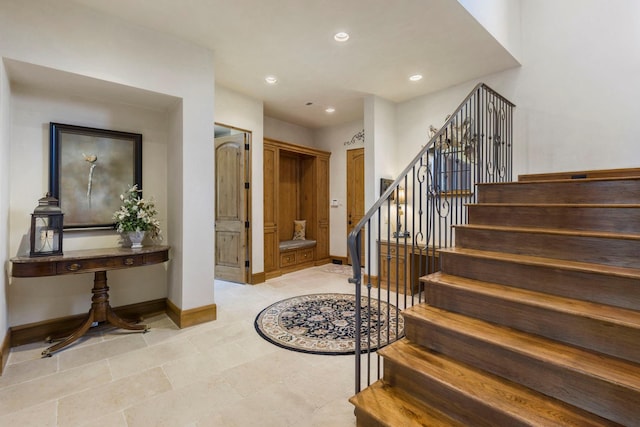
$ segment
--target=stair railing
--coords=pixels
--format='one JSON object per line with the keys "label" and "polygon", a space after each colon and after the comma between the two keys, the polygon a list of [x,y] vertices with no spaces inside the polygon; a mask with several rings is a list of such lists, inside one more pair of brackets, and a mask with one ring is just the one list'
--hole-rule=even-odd
{"label": "stair railing", "polygon": [[[352,260],[353,276],[348,281],[356,285],[356,314],[356,393],[382,376],[382,359],[374,352],[402,335],[403,321],[399,313],[403,309],[424,301],[424,291],[419,278],[440,269],[439,250],[454,246],[453,226],[467,223],[466,204],[476,202],[475,184],[489,182],[507,182],[512,180],[512,166],[513,110],[515,105],[481,82],[469,94],[438,131],[432,127],[429,141],[395,181],[389,186],[348,236],[348,249]],[[388,305],[379,306],[383,300],[399,308],[393,313]],[[363,310],[367,321],[362,323]],[[377,324],[377,329],[368,327]],[[387,307],[381,311],[376,307]]]}

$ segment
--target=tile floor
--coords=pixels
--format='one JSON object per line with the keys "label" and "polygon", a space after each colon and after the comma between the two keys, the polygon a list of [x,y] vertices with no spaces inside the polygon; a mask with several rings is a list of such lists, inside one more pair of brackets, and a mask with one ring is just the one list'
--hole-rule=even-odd
{"label": "tile floor", "polygon": [[354,390],[354,356],[328,356],[304,354],[282,349],[260,338],[253,327],[255,316],[266,306],[282,299],[307,293],[326,292],[353,292],[353,286],[346,281],[348,276],[325,266],[321,266],[285,275],[256,286],[215,282],[215,297],[218,313],[217,321],[180,330],[164,315],[146,319],[152,330],[146,334],[134,333],[101,327],[91,331],[76,344],[50,358],[39,358],[45,343],[30,344],[12,349],[4,375],[0,379],[0,426],[253,426],[315,426],[332,427],[355,426],[353,407],[348,401]]}

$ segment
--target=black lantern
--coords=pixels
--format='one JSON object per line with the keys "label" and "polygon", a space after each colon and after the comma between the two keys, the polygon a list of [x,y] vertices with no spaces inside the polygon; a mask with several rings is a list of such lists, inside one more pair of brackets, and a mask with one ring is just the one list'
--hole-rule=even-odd
{"label": "black lantern", "polygon": [[59,206],[59,201],[48,193],[45,197],[39,199],[39,203],[32,214],[30,240],[30,257],[44,256],[62,255],[63,231],[63,214]]}

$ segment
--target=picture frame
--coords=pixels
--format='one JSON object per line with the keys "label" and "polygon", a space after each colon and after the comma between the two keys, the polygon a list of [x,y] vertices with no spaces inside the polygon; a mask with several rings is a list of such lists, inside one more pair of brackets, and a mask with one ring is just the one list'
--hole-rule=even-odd
{"label": "picture frame", "polygon": [[[380,178],[380,196],[382,196],[393,183],[395,181],[392,179]],[[392,193],[389,198],[389,200],[394,200],[394,193]]]}
{"label": "picture frame", "polygon": [[142,134],[94,128],[50,122],[49,193],[58,199],[64,215],[64,229],[105,229],[114,227],[113,215],[121,206],[120,195],[126,192],[133,184],[142,189]]}

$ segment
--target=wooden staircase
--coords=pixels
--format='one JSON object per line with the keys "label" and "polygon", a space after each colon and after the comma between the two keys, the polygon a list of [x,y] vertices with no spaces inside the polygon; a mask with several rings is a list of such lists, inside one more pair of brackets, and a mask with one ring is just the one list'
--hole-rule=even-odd
{"label": "wooden staircase", "polygon": [[530,181],[478,185],[478,203],[469,206],[469,225],[456,226],[456,247],[440,251],[441,271],[423,278],[427,303],[404,310],[406,338],[378,351],[384,360],[384,378],[351,398],[359,426],[596,426],[613,425],[640,426],[640,203],[640,177],[627,177],[545,180],[532,176]]}

